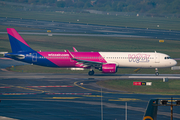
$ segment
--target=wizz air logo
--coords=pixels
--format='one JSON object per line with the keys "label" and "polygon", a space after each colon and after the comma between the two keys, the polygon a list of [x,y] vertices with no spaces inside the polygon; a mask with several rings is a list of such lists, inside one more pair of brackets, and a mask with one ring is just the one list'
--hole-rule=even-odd
{"label": "wizz air logo", "polygon": [[52,54],[48,54],[48,56],[54,56],[52,57],[57,56],[61,56],[65,57],[70,55],[68,54],[56,54],[50,53]]}
{"label": "wizz air logo", "polygon": [[146,54],[128,54],[129,63],[130,62],[137,62],[135,63],[144,62],[149,62],[150,55]]}

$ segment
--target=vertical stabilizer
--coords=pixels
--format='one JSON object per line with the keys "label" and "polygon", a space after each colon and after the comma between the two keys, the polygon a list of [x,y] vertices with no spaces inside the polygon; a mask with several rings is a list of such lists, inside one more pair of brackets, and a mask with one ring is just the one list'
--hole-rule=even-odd
{"label": "vertical stabilizer", "polygon": [[157,120],[157,111],[158,105],[157,107],[158,101],[158,99],[151,99],[148,104],[146,110],[145,114],[144,115],[143,120]]}
{"label": "vertical stabilizer", "polygon": [[19,34],[14,28],[7,28],[7,32],[9,37],[10,45],[11,43],[11,48],[13,53],[23,52],[30,51],[34,51],[34,50],[30,48],[30,47]]}

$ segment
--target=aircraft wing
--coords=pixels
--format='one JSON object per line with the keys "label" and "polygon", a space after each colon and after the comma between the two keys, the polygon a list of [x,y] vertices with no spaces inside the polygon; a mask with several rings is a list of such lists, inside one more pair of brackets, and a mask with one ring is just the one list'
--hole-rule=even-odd
{"label": "aircraft wing", "polygon": [[94,65],[102,65],[104,63],[100,62],[90,61],[86,60],[82,60],[74,58],[71,58],[71,59],[84,64],[87,65],[93,66]]}
{"label": "aircraft wing", "polygon": [[78,63],[82,63],[86,66],[90,66],[99,67],[103,64],[105,63],[92,61],[85,60],[77,59],[67,50],[67,51],[69,54],[71,59],[77,61]]}
{"label": "aircraft wing", "polygon": [[4,53],[5,54],[9,52],[0,52],[1,55],[2,53],[4,57]]}

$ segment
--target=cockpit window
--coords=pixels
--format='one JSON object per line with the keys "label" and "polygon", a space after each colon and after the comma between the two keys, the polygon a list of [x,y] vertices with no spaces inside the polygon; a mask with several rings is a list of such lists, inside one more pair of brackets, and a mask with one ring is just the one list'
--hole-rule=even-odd
{"label": "cockpit window", "polygon": [[171,57],[166,57],[163,59],[171,59]]}

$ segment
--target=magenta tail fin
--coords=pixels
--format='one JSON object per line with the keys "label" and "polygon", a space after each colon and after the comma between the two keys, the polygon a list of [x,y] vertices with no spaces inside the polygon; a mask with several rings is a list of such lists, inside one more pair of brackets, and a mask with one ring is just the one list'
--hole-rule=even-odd
{"label": "magenta tail fin", "polygon": [[10,45],[11,43],[11,48],[13,53],[21,52],[34,51],[34,50],[30,48],[30,47],[19,34],[14,28],[7,28],[7,32],[9,37]]}

